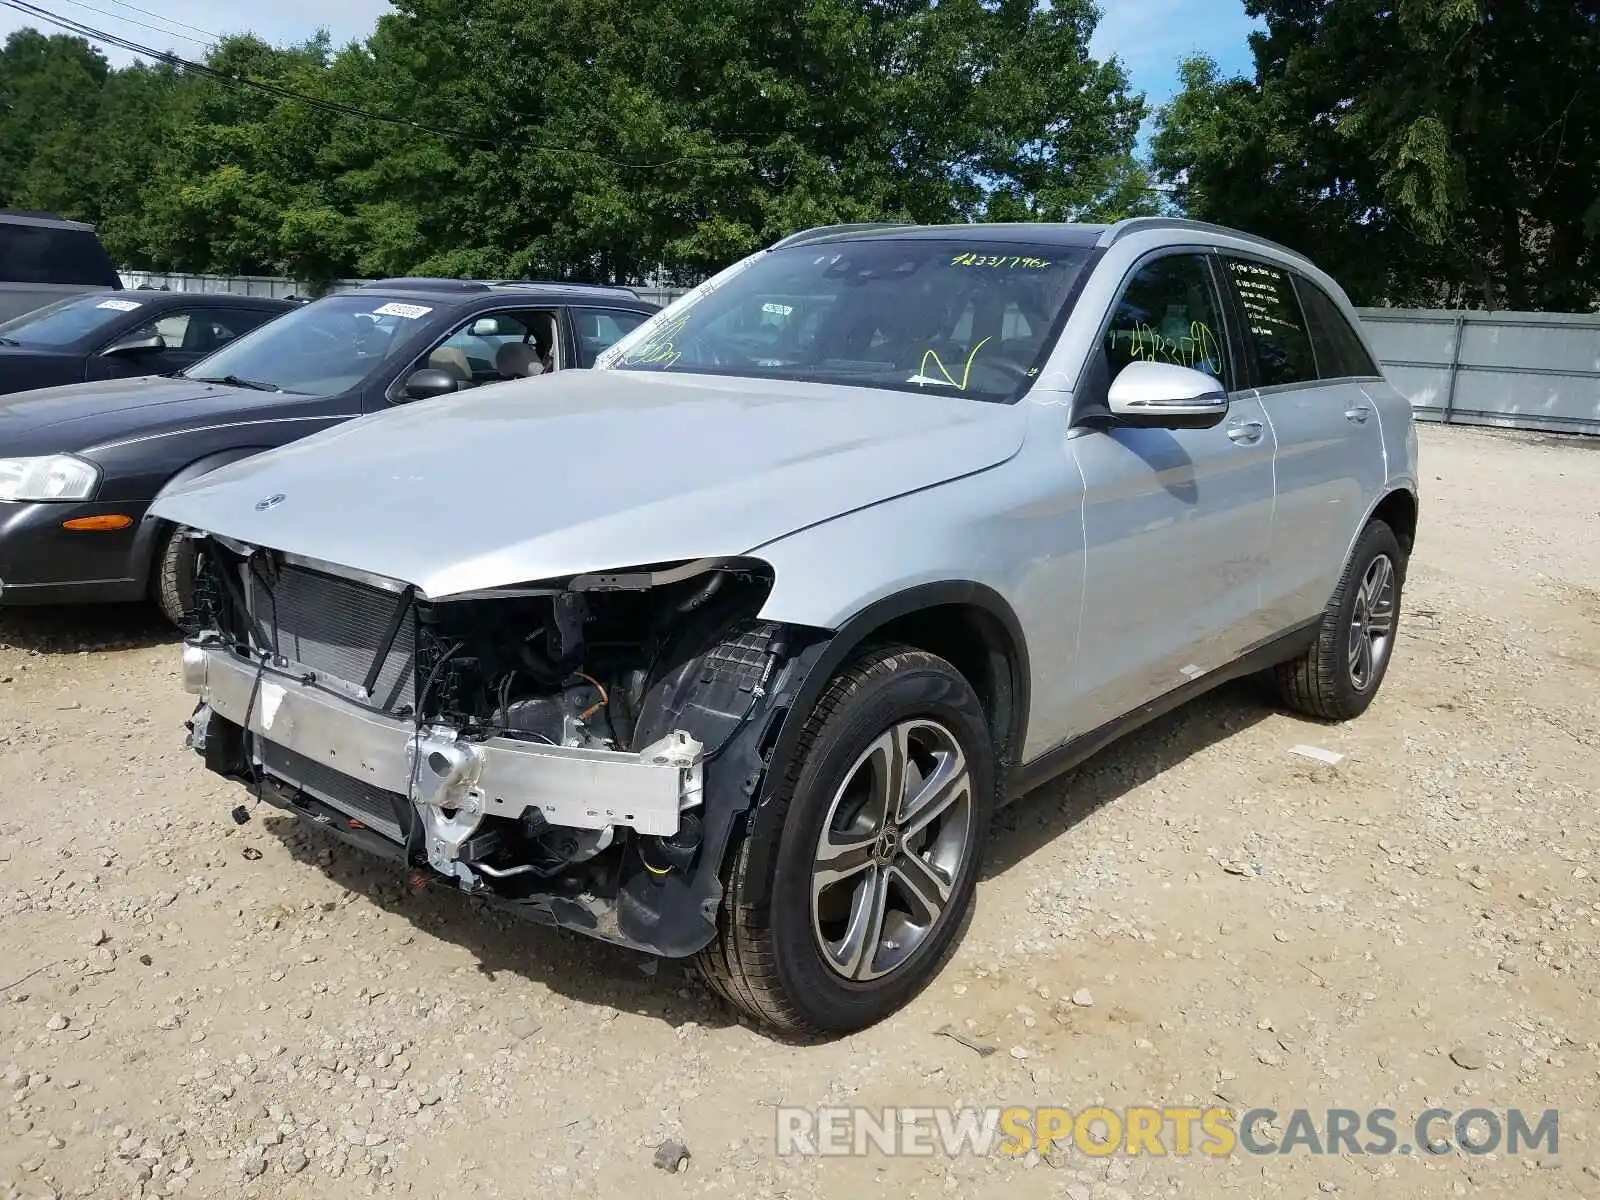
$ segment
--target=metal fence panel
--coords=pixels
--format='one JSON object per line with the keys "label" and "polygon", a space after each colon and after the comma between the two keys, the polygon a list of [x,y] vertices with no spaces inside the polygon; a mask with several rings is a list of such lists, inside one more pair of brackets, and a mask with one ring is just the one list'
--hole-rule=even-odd
{"label": "metal fence panel", "polygon": [[1359,310],[1389,380],[1409,398],[1419,419],[1548,431],[1600,435],[1600,314],[1569,314],[1378,309]]}

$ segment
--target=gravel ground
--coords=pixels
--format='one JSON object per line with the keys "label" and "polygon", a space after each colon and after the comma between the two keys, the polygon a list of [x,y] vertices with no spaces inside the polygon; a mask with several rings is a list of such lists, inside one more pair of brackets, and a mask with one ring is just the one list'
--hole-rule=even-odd
{"label": "gravel ground", "polygon": [[[0,1196],[618,1196],[1044,1196],[1112,1200],[1135,1196],[1600,1195],[1597,814],[1600,726],[1600,455],[1593,444],[1430,427],[1423,429],[1424,525],[1387,690],[1362,721],[1332,728],[1275,713],[1249,685],[1233,686],[1152,726],[1000,816],[973,921],[956,958],[914,1006],[872,1031],[828,1046],[786,1045],[735,1022],[677,967],[501,918],[325,842],[264,805],[243,828],[227,819],[242,790],[209,778],[180,746],[189,703],[178,686],[172,640],[151,615],[129,610],[5,614],[0,633]],[[777,1158],[775,1104],[1216,1104],[1396,1110],[1402,1130],[1424,1107],[1562,1109],[1558,1155],[1184,1158]],[[677,1175],[652,1166],[656,1146],[670,1137],[693,1154]],[[948,1023],[1003,1052],[983,1056],[934,1032]],[[1291,753],[1305,743],[1346,756],[1333,767]]]}

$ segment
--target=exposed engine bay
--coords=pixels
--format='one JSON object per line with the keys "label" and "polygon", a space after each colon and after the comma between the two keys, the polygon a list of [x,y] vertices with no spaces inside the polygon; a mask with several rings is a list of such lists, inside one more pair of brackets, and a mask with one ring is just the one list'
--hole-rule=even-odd
{"label": "exposed engine bay", "polygon": [[[708,560],[589,575],[433,602],[408,586],[203,536],[184,668],[201,697],[190,739],[213,770],[248,783],[259,797],[308,816],[349,840],[449,878],[463,890],[533,907],[532,915],[644,948],[662,949],[636,927],[660,923],[660,904],[677,890],[706,922],[701,854],[710,822],[716,855],[753,787],[766,726],[776,711],[774,689],[792,650],[789,630],[755,619],[772,583],[764,564],[746,560]],[[719,758],[737,734],[741,740],[736,801],[707,805],[706,788],[734,782]]]}

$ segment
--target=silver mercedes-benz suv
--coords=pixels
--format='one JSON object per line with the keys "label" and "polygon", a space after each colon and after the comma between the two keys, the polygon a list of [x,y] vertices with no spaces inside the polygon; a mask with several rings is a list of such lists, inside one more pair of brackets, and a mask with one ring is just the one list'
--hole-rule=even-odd
{"label": "silver mercedes-benz suv", "polygon": [[992,811],[1130,729],[1227,679],[1261,671],[1291,708],[1328,720],[1358,717],[1373,700],[1389,663],[1418,515],[1416,441],[1409,404],[1384,378],[1336,282],[1291,250],[1225,229],[1162,218],[1111,225],[853,226],[808,230],[737,263],[617,342],[597,368],[404,405],[204,476],[156,505],[157,516],[193,532],[201,563],[182,673],[199,700],[189,739],[210,767],[340,836],[537,919],[699,965],[725,998],[770,1026],[809,1033],[853,1030],[895,1011],[937,972],[972,900]]}

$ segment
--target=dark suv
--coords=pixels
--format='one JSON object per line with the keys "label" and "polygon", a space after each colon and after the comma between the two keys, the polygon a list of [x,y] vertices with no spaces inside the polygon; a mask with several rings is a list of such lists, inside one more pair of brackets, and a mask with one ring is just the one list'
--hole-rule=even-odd
{"label": "dark suv", "polygon": [[122,282],[93,225],[63,219],[51,213],[0,210],[0,322],[65,297],[90,290],[121,289]]}
{"label": "dark suv", "polygon": [[[96,382],[17,393],[0,402],[0,605],[155,599],[175,621],[185,612],[192,575],[192,554],[177,529],[145,515],[161,492],[219,467],[367,413],[500,381],[593,365],[595,355],[658,310],[627,289],[550,283],[393,279],[322,298],[260,326],[177,374]],[[508,405],[529,403],[530,393],[512,391],[503,398]]]}

